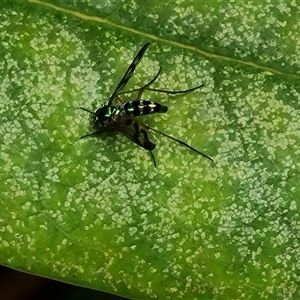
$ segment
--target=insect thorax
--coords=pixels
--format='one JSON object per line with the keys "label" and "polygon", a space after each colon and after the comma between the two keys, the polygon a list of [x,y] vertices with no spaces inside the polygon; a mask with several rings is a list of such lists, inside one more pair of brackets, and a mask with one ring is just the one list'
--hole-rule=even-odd
{"label": "insect thorax", "polygon": [[104,105],[96,111],[95,116],[94,122],[98,122],[98,121],[102,123],[106,123],[116,118],[121,112],[120,107],[118,106],[114,106]]}

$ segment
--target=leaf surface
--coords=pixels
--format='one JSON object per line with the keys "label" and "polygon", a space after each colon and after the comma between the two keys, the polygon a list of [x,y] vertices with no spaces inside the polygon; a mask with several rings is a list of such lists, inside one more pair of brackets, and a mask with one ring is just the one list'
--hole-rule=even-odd
{"label": "leaf surface", "polygon": [[[300,131],[299,102],[299,52],[298,29],[299,6],[294,2],[258,3],[254,1],[245,3],[175,1],[162,4],[156,1],[29,1],[3,1],[0,11],[0,88],[0,262],[13,268],[138,299],[250,299],[299,298],[299,141]],[[204,83],[206,87],[186,95],[172,96],[147,91],[143,97],[169,106],[169,113],[143,117],[146,123],[181,139],[214,158],[214,163],[163,137],[155,135],[157,169],[148,153],[119,134],[79,140],[80,136],[90,132],[90,115],[77,109],[80,105],[94,110],[105,103],[140,47],[148,40],[152,43],[128,87],[138,86],[150,80],[161,65],[164,71],[153,87],[180,90]]]}

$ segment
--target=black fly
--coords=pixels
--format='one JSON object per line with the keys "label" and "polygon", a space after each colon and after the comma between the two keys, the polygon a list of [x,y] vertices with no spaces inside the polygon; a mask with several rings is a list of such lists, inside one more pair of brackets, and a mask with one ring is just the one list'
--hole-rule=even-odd
{"label": "black fly", "polygon": [[[168,107],[159,103],[146,100],[140,100],[145,90],[169,94],[180,94],[189,92],[203,87],[203,84],[190,89],[178,91],[173,91],[161,89],[156,89],[150,88],[151,84],[156,81],[161,72],[161,68],[151,81],[139,88],[124,92],[122,91],[131,77],[150,44],[151,43],[145,43],[135,57],[122,78],[114,91],[108,100],[106,105],[99,107],[95,112],[91,110],[81,107],[81,109],[90,113],[93,115],[93,123],[96,131],[80,137],[83,138],[98,135],[106,132],[119,131],[135,143],[145,149],[149,151],[156,167],[156,162],[152,150],[154,150],[157,145],[149,140],[149,131],[151,130],[164,136],[188,148],[210,160],[213,161],[213,159],[184,142],[165,133],[156,129],[150,127],[135,117],[155,113],[165,113],[168,111]],[[136,99],[132,101],[126,102],[120,105],[116,103],[122,103],[120,95],[134,92],[138,92]]]}

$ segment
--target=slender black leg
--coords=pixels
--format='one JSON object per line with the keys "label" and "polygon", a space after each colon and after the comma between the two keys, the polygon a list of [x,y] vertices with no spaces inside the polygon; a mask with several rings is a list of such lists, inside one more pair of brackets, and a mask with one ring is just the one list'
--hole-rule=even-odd
{"label": "slender black leg", "polygon": [[140,88],[140,89],[137,96],[137,100],[140,100],[144,91],[146,90],[148,86],[149,86],[154,82],[156,81],[160,74],[162,70],[162,68],[160,67],[158,72],[147,84]]}
{"label": "slender black leg", "polygon": [[146,84],[142,87],[141,88],[141,89],[145,89],[146,88],[156,81],[160,74],[162,70],[162,67],[160,67],[159,70],[155,76]]}
{"label": "slender black leg", "polygon": [[127,91],[119,93],[119,95],[122,94],[127,94],[135,92],[139,92],[137,97],[136,100],[140,100],[141,97],[145,89],[148,89],[146,88],[152,84],[152,83],[156,81],[160,74],[162,70],[162,68],[160,67],[158,72],[157,73],[148,83],[143,86],[139,88],[134,89]]}
{"label": "slender black leg", "polygon": [[91,133],[85,135],[80,137],[80,139],[82,139],[88,137],[94,136],[107,132],[112,131],[112,129],[106,129],[104,130]]}
{"label": "slender black leg", "polygon": [[82,136],[79,138],[82,139],[88,137],[94,136],[98,134],[98,132],[92,132],[94,133],[90,133]]}
{"label": "slender black leg", "polygon": [[151,156],[154,163],[155,168],[157,165],[156,166],[156,161],[154,156],[152,152],[152,151],[149,150]]}
{"label": "slender black leg", "polygon": [[150,88],[150,85],[157,80],[162,70],[161,66],[158,72],[148,83],[143,86],[139,88],[134,89],[127,91],[119,93],[120,94],[124,94],[136,92],[139,92],[136,100],[139,100],[141,97],[144,91],[147,90],[161,93],[172,94],[181,94],[190,92],[200,88],[204,86],[204,84],[201,84],[195,87],[188,89],[184,90],[176,91],[161,89]]}
{"label": "slender black leg", "polygon": [[147,128],[162,135],[169,138],[170,139],[190,149],[196,152],[206,158],[212,161],[213,161],[213,159],[207,155],[201,152],[184,142],[165,133],[156,129],[154,129],[149,127]]}
{"label": "slender black leg", "polygon": [[178,91],[174,91],[161,89],[155,89],[146,87],[145,90],[147,90],[157,92],[169,94],[181,94],[190,92],[200,88],[204,86],[204,84],[200,84],[202,85],[199,85],[195,87],[185,90]]}

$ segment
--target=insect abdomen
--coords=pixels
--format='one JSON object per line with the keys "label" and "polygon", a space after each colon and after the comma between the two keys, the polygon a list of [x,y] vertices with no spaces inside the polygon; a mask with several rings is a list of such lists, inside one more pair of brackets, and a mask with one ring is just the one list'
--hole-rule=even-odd
{"label": "insect abdomen", "polygon": [[167,112],[168,108],[169,107],[159,104],[159,103],[146,100],[133,100],[135,101],[130,101],[125,103],[123,107],[124,111],[127,115],[136,116],[151,114],[156,113],[163,113]]}

